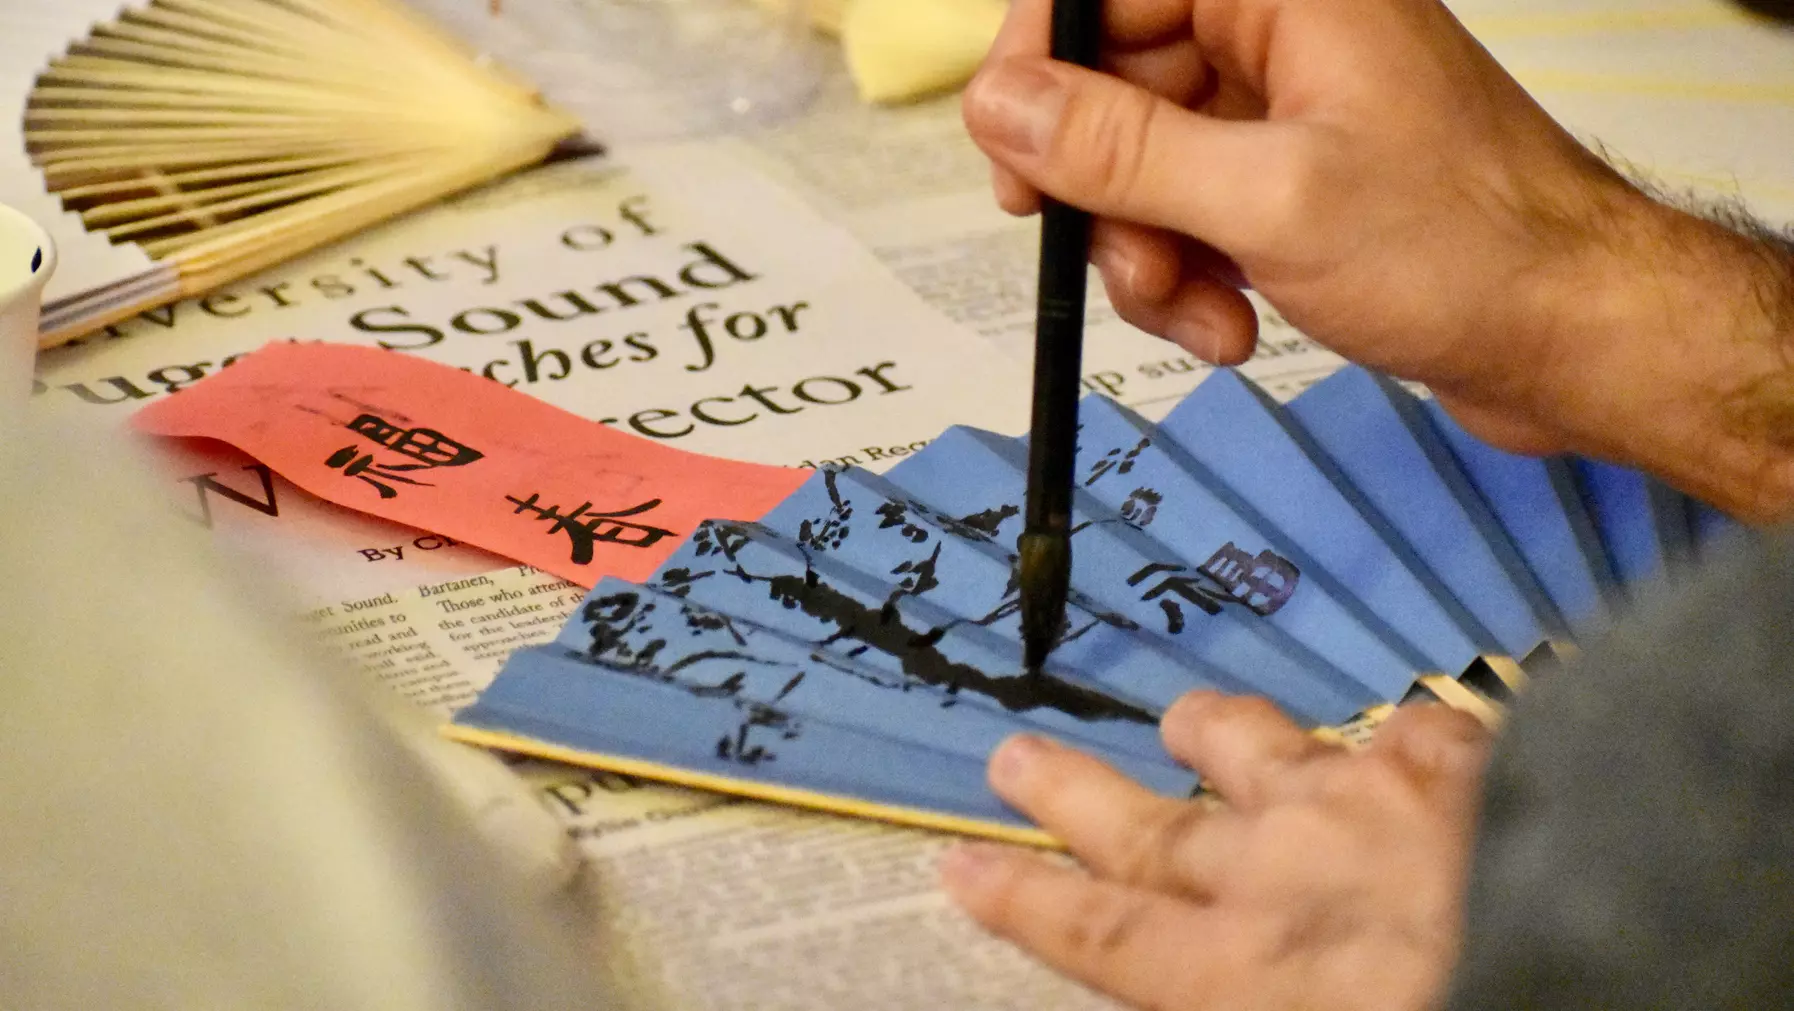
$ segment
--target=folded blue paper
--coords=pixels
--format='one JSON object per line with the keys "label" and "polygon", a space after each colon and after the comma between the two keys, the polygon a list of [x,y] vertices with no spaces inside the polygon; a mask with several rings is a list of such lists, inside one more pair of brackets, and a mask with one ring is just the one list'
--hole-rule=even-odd
{"label": "folded blue paper", "polygon": [[1429,419],[1454,454],[1466,476],[1494,514],[1505,534],[1551,601],[1554,611],[1552,625],[1561,634],[1567,626],[1585,628],[1603,623],[1609,619],[1608,599],[1615,590],[1614,577],[1595,524],[1583,505],[1572,464],[1566,459],[1523,457],[1499,451],[1472,437],[1434,401],[1427,404]]}
{"label": "folded blue paper", "polygon": [[1622,588],[1635,586],[1691,559],[1693,551],[1693,522],[1688,501],[1678,493],[1646,475],[1602,461],[1580,459],[1573,464],[1586,505],[1600,531],[1609,562]]}
{"label": "folded blue paper", "polygon": [[1355,602],[1354,617],[1386,638],[1414,670],[1461,671],[1483,651],[1470,633],[1475,621],[1441,587],[1424,579],[1425,568],[1399,541],[1389,539],[1348,495],[1351,487],[1281,408],[1249,381],[1229,370],[1211,375],[1157,426],[1160,444],[1183,467],[1239,501],[1238,509],[1258,515],[1314,581],[1330,581],[1342,601]]}
{"label": "folded blue paper", "polygon": [[604,579],[550,645],[520,650],[448,731],[463,740],[778,801],[1029,842],[1045,841],[986,787],[982,765],[997,742],[1018,731],[1048,734],[1101,757],[1158,792],[1186,796],[1197,780],[1162,750],[1154,724],[1173,699],[1196,688],[1266,696],[1307,726],[1335,725],[1466,673],[1478,659],[1512,664],[1607,624],[1626,587],[1680,569],[1744,528],[1640,474],[1588,460],[1519,458],[1479,442],[1440,409],[1384,378],[1348,367],[1281,406],[1237,373],[1215,372],[1157,426],[1103,397],[1081,404],[1070,599],[1063,633],[1044,672],[1022,671],[1016,538],[1021,531],[1027,448],[1022,440],[956,427],[882,477],[857,469],[820,471],[758,522],[706,522],[644,586]]}

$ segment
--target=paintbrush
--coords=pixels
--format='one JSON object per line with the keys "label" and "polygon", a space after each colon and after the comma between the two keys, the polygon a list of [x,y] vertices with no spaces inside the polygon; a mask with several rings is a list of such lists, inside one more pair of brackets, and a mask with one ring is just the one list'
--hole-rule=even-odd
{"label": "paintbrush", "polygon": [[[1090,214],[1044,196],[1042,201],[1035,358],[1025,528],[1018,541],[1021,620],[1025,665],[1030,673],[1039,673],[1063,629],[1071,566],[1071,519],[1088,258],[1091,226]],[[1102,0],[1054,0],[1050,56],[1058,60],[1094,69],[1099,55],[1102,26]]]}

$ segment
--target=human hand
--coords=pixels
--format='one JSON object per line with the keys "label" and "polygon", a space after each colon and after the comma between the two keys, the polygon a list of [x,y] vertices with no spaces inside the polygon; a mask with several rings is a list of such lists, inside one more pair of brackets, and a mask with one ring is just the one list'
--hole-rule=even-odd
{"label": "human hand", "polygon": [[1063,840],[1089,873],[1023,851],[983,844],[962,844],[943,858],[943,881],[951,896],[981,923],[1069,975],[1134,1005],[1158,1009],[1302,1009],[1316,1007],[1416,1011],[1437,1005],[1456,957],[1461,933],[1462,898],[1489,737],[1477,721],[1439,705],[1402,707],[1358,753],[1320,742],[1298,729],[1265,701],[1198,692],[1170,708],[1161,726],[1168,750],[1198,771],[1224,802],[1173,800],[1150,793],[1092,757],[1034,737],[1011,740],[992,757],[990,781],[1004,798]]}
{"label": "human hand", "polygon": [[1257,318],[1236,286],[1249,283],[1301,331],[1357,362],[1429,385],[1456,417],[1484,439],[1522,453],[1573,450],[1648,467],[1697,494],[1747,515],[1782,513],[1794,498],[1794,463],[1767,493],[1760,485],[1794,438],[1786,413],[1761,410],[1766,379],[1787,386],[1784,343],[1794,343],[1794,264],[1740,235],[1651,200],[1560,128],[1436,0],[1109,0],[1104,74],[1046,60],[1051,0],[1018,0],[963,106],[972,137],[993,161],[999,203],[1016,214],[1032,212],[1042,191],[1098,215],[1092,253],[1119,314],[1214,363],[1240,363],[1251,353]]}

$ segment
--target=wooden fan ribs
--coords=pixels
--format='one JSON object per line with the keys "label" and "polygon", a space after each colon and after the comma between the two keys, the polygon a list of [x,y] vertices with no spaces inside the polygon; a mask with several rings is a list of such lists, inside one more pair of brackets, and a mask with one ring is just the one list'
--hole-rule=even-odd
{"label": "wooden fan ribs", "polygon": [[176,266],[186,294],[222,283],[378,221],[540,160],[578,129],[575,120],[545,106],[531,88],[482,64],[471,51],[388,0],[157,0],[95,28],[40,74],[24,113],[26,150],[50,189],[90,229]]}

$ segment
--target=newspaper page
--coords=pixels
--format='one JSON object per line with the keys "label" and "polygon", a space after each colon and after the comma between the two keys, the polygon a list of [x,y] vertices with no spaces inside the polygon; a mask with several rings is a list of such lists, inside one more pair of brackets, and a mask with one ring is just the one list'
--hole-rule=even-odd
{"label": "newspaper page", "polygon": [[[1019,361],[1032,361],[1039,226],[1036,219],[1014,219],[997,208],[990,190],[988,162],[966,135],[956,95],[896,108],[872,108],[859,101],[844,69],[829,78],[812,106],[799,118],[746,137],[758,166],[799,192],[826,215],[852,229],[900,279],[948,316],[986,336]],[[1085,391],[1109,396],[1156,421],[1208,374],[1209,366],[1180,348],[1132,326],[1115,313],[1094,270],[1088,287],[1083,382]],[[1279,399],[1288,399],[1340,366],[1340,358],[1310,341],[1256,296],[1252,296],[1260,318],[1260,346],[1242,370]]]}
{"label": "newspaper page", "polygon": [[542,766],[530,774],[545,798],[566,818],[589,859],[588,893],[604,928],[598,944],[614,979],[649,1006],[742,1011],[837,1011],[858,1006],[890,1011],[993,1009],[1092,1011],[1119,1006],[1042,968],[1017,950],[990,938],[950,906],[936,884],[935,864],[949,841],[945,836],[816,813],[792,811],[724,797],[644,786],[626,777]]}
{"label": "newspaper page", "polygon": [[[511,650],[551,640],[585,594],[584,588],[527,566],[514,566],[360,597],[343,597],[315,605],[302,616],[308,626],[348,663],[428,713],[444,718],[473,701],[499,670]],[[427,544],[434,535],[417,538]]]}
{"label": "newspaper page", "polygon": [[[631,151],[628,170],[605,162],[557,165],[462,198],[221,291],[156,310],[40,359],[33,408],[71,425],[121,426],[135,408],[172,394],[270,339],[322,339],[384,346],[474,370],[584,415],[701,452],[800,467],[834,459],[882,469],[956,422],[1018,432],[1025,424],[1026,368],[932,310],[837,226],[729,159],[726,145]],[[842,1007],[1103,1007],[1097,999],[980,932],[945,903],[933,872],[942,837],[531,763],[523,767],[579,840],[603,929],[594,956],[614,960],[655,1007]],[[252,459],[215,445],[156,446],[166,463],[171,504],[304,602],[302,620],[347,661],[432,715],[444,717],[474,698],[516,647],[548,641],[584,594],[578,586],[447,539],[313,500]]]}

